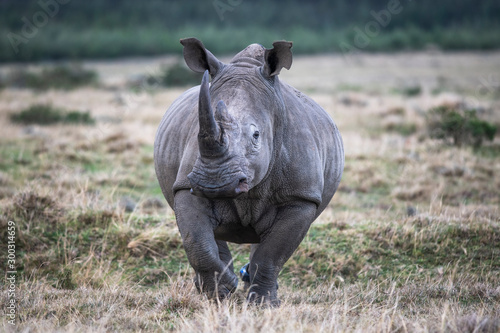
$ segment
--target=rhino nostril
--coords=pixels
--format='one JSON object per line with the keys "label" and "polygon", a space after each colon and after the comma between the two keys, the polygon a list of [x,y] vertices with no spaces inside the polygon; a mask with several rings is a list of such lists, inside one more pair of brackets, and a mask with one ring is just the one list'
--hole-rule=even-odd
{"label": "rhino nostril", "polygon": [[246,177],[244,178],[240,178],[239,183],[235,190],[235,191],[237,194],[244,193],[248,192],[248,186],[247,179]]}

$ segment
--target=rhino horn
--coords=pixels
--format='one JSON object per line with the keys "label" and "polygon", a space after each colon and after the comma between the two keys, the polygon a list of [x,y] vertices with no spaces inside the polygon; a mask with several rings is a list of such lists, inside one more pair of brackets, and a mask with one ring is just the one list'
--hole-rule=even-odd
{"label": "rhino horn", "polygon": [[211,106],[211,99],[209,89],[209,73],[207,69],[203,76],[200,88],[199,103],[199,129],[198,140],[200,152],[200,155],[204,157],[215,157],[223,154],[225,150],[222,140],[222,135],[221,130],[215,119],[213,110]]}

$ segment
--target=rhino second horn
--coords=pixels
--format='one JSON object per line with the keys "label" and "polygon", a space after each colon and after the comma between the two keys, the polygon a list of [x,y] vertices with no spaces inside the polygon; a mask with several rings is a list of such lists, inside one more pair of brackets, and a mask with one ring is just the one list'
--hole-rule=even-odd
{"label": "rhino second horn", "polygon": [[215,114],[215,118],[217,122],[228,124],[232,123],[235,121],[234,120],[231,116],[224,101],[220,100],[216,106]]}
{"label": "rhino second horn", "polygon": [[214,157],[219,156],[224,153],[225,149],[221,139],[221,131],[215,119],[213,110],[211,106],[211,99],[209,89],[209,74],[207,69],[203,76],[200,88],[199,103],[199,129],[198,140],[200,152],[200,155],[204,157]]}

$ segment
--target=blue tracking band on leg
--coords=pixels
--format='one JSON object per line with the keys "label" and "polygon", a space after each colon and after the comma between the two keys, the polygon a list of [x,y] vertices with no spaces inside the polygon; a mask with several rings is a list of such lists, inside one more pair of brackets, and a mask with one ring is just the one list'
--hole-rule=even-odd
{"label": "blue tracking band on leg", "polygon": [[242,281],[246,282],[250,282],[250,276],[248,272],[248,268],[249,264],[248,262],[247,264],[243,266],[240,270],[240,274]]}

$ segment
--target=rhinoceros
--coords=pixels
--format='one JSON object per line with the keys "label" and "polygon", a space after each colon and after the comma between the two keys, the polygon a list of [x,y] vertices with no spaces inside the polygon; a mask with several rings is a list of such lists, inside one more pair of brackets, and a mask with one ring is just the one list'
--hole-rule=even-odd
{"label": "rhinoceros", "polygon": [[273,48],[267,49],[258,44],[252,44],[239,53],[228,63],[221,62],[196,38],[181,39],[185,62],[190,69],[203,75],[201,85],[189,89],[173,102],[164,115],[157,131],[154,148],[155,169],[162,192],[175,213],[177,224],[188,260],[195,272],[195,284],[200,292],[204,292],[210,297],[225,298],[237,289],[238,278],[233,269],[232,257],[227,242],[252,244],[249,261],[243,270],[248,301],[276,306],[280,304],[277,294],[279,272],[302,241],[312,223],[329,203],[339,185],[344,166],[344,152],[342,139],[336,125],[328,114],[309,97],[278,79],[278,75],[283,68],[290,69],[292,62],[291,42],[279,41],[273,43]]}

